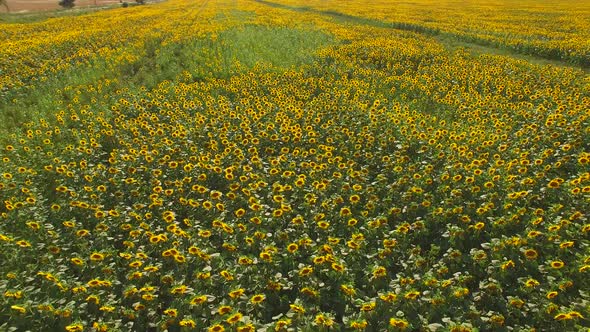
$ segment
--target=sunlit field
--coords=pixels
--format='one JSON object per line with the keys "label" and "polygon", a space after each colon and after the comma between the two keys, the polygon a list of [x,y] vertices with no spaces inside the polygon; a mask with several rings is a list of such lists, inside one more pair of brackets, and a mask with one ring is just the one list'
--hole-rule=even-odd
{"label": "sunlit field", "polygon": [[586,331],[590,324],[590,1],[436,1],[170,0],[158,3],[86,12],[39,13],[32,16],[0,13],[0,108],[0,331]]}

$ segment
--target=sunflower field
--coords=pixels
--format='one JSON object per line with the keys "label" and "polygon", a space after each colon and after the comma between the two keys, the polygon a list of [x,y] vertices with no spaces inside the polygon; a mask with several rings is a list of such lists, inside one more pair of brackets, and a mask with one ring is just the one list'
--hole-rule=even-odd
{"label": "sunflower field", "polygon": [[3,14],[0,25],[0,331],[588,331],[590,319],[590,1],[581,0],[566,4],[545,1],[431,1],[170,0],[146,5],[58,15],[47,13],[25,19],[17,14]]}

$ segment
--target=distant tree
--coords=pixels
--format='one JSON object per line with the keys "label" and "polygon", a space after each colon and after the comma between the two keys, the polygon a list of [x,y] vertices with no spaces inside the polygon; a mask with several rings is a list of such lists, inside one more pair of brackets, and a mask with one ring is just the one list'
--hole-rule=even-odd
{"label": "distant tree", "polygon": [[65,8],[71,8],[75,6],[75,0],[60,0],[59,3],[59,5]]}
{"label": "distant tree", "polygon": [[0,5],[2,5],[6,8],[7,12],[10,12],[10,10],[7,3],[7,0],[0,0]]}
{"label": "distant tree", "polygon": [[135,1],[139,4],[145,4],[145,0],[137,0]]}

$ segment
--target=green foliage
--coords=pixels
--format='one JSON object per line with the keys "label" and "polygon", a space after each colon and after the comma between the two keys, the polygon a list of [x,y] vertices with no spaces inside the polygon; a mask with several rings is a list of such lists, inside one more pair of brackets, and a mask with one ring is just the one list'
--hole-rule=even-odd
{"label": "green foliage", "polygon": [[75,0],[60,0],[59,3],[59,5],[65,8],[73,8],[75,5]]}
{"label": "green foliage", "polygon": [[223,68],[229,68],[238,64],[247,68],[252,68],[257,64],[269,65],[281,69],[286,69],[312,63],[314,59],[314,52],[320,48],[335,42],[333,37],[319,30],[299,29],[284,27],[271,27],[251,25],[247,25],[242,27],[230,29],[220,33],[218,37],[219,41],[214,45],[223,60]]}

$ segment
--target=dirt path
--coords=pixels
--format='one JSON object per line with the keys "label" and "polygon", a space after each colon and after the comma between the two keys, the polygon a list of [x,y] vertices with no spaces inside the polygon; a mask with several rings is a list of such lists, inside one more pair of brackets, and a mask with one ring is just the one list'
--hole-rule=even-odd
{"label": "dirt path", "polygon": [[[43,11],[59,9],[62,8],[58,5],[59,0],[6,0],[7,4],[10,9],[10,12],[22,12]],[[76,7],[81,8],[79,7],[97,6],[113,4],[119,3],[119,0],[76,0],[75,3]],[[6,12],[6,8],[4,6],[0,6],[0,12]],[[130,3],[130,0],[126,1]]]}

